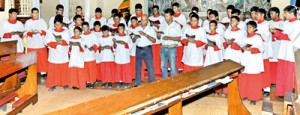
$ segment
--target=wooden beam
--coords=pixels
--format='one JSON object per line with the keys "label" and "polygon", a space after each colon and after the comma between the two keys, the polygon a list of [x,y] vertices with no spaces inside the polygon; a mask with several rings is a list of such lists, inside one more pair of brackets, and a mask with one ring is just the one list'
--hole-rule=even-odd
{"label": "wooden beam", "polygon": [[17,40],[14,41],[0,42],[0,50],[1,48],[0,53],[0,58],[2,56],[6,56],[12,54],[16,54],[17,52]]}

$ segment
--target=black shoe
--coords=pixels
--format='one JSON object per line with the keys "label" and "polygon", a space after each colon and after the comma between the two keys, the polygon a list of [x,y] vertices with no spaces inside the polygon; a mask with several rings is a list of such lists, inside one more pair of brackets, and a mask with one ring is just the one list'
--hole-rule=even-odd
{"label": "black shoe", "polygon": [[279,101],[284,101],[284,97],[282,96],[278,96],[277,99]]}
{"label": "black shoe", "polygon": [[118,90],[119,89],[123,87],[123,83],[121,82],[119,82],[117,86]]}
{"label": "black shoe", "polygon": [[101,84],[103,82],[100,80],[96,80],[97,83]]}
{"label": "black shoe", "polygon": [[72,87],[73,90],[78,90],[80,89],[76,87]]}
{"label": "black shoe", "polygon": [[47,90],[51,92],[55,90],[56,88],[56,86],[52,86],[54,87],[51,87]]}
{"label": "black shoe", "polygon": [[270,94],[270,92],[264,92],[263,96],[264,94],[264,97],[268,97]]}
{"label": "black shoe", "polygon": [[45,79],[47,78],[47,74],[41,74],[41,77]]}
{"label": "black shoe", "polygon": [[243,98],[242,101],[248,100],[247,99],[247,98]]}
{"label": "black shoe", "polygon": [[108,84],[108,88],[111,89],[112,87],[112,83],[109,82]]}
{"label": "black shoe", "polygon": [[94,87],[94,83],[90,83],[90,87],[88,88],[93,89]]}
{"label": "black shoe", "polygon": [[138,87],[140,85],[134,85],[134,87]]}
{"label": "black shoe", "polygon": [[251,101],[250,104],[251,105],[256,105],[256,102],[255,101]]}
{"label": "black shoe", "polygon": [[69,89],[68,86],[63,86],[64,91],[65,90],[68,90]]}
{"label": "black shoe", "polygon": [[103,85],[102,83],[102,88],[107,88],[108,86],[107,82],[106,84],[105,82]]}
{"label": "black shoe", "polygon": [[128,89],[129,88],[129,84],[127,83],[126,82],[123,86],[124,89]]}

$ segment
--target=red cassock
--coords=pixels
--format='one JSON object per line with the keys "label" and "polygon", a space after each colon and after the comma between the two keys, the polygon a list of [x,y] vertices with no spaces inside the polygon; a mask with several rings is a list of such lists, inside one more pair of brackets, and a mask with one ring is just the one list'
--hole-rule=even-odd
{"label": "red cassock", "polygon": [[161,65],[160,54],[161,44],[154,44],[152,45],[153,57],[154,71],[155,76],[157,77],[161,77]]}
{"label": "red cassock", "polygon": [[30,52],[37,51],[37,71],[40,72],[47,72],[48,68],[48,59],[47,61],[48,56],[48,52],[46,48],[45,47],[43,48],[36,48],[38,49],[31,48],[27,48],[27,52]]}
{"label": "red cassock", "polygon": [[50,62],[48,64],[48,72],[46,85],[47,87],[60,86],[68,86],[70,81],[69,72],[68,63],[59,64],[55,64]]}
{"label": "red cassock", "polygon": [[112,82],[111,83],[115,82],[114,76],[114,72],[116,72],[115,69],[115,62],[102,62],[101,61],[100,66],[101,71],[102,83]]}
{"label": "red cassock", "polygon": [[101,64],[100,63],[96,63],[96,80],[102,80],[101,71]]}
{"label": "red cassock", "polygon": [[270,87],[271,83],[270,67],[270,64],[269,59],[264,59],[264,68],[263,77],[263,81],[262,88],[265,88]]}
{"label": "red cassock", "polygon": [[277,75],[278,63],[279,62],[270,62],[270,76],[271,82],[270,80],[271,84],[276,84]]}
{"label": "red cassock", "polygon": [[262,97],[262,73],[260,74],[251,74],[241,73],[238,78],[239,82],[239,88],[241,99],[246,98],[251,101],[259,101]]}
{"label": "red cassock", "polygon": [[132,79],[135,79],[136,73],[136,57],[134,56],[130,56],[130,60],[131,70],[132,75],[131,73],[132,77],[131,75]]}
{"label": "red cassock", "polygon": [[86,76],[86,81],[89,82],[95,82],[96,80],[96,75],[97,71],[96,66],[96,61],[91,61],[89,62],[85,62],[84,64],[84,68],[86,72],[84,73],[86,73],[85,78]]}
{"label": "red cassock", "polygon": [[121,81],[125,83],[132,83],[132,74],[130,68],[131,70],[131,64],[129,63],[127,64],[116,64],[115,68],[116,72],[119,72],[115,74],[115,82],[121,82]]}
{"label": "red cassock", "polygon": [[279,59],[278,64],[277,76],[276,89],[276,96],[284,96],[285,94],[285,92],[291,92],[294,87],[297,92],[297,86],[296,71],[296,66],[295,62],[291,62]]}
{"label": "red cassock", "polygon": [[80,89],[85,89],[86,87],[86,79],[85,74],[86,76],[86,70],[83,68],[71,67],[70,69],[69,67],[70,77],[70,83],[69,87],[76,87]]}

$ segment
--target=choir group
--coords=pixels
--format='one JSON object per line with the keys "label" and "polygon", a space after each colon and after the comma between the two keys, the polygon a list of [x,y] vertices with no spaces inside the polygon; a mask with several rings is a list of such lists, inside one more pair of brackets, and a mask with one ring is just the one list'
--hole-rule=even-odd
{"label": "choir group", "polygon": [[[1,22],[0,32],[1,42],[17,40],[17,55],[23,55],[25,47],[22,39],[27,36],[27,52],[38,51],[38,71],[42,76],[46,77],[46,86],[52,91],[59,86],[65,89],[72,88],[76,90],[88,88],[93,88],[96,82],[101,82],[103,88],[112,88],[113,84],[117,84],[117,88],[129,88],[135,78],[133,86],[140,86],[146,74],[148,78],[148,82],[153,82],[158,75],[164,78],[171,76],[176,76],[180,71],[187,72],[227,60],[231,60],[245,66],[244,70],[239,76],[239,80],[240,94],[242,99],[247,99],[253,104],[269,94],[271,84],[276,84],[276,96],[281,99],[286,92],[291,92],[297,89],[295,66],[296,68],[294,52],[300,47],[300,40],[299,36],[300,32],[300,22],[297,17],[297,9],[293,6],[287,6],[283,12],[285,20],[280,19],[280,10],[276,7],[272,7],[269,11],[255,6],[251,8],[251,19],[244,19],[240,10],[231,5],[227,6],[227,15],[219,22],[219,15],[217,11],[211,9],[207,10],[207,18],[203,21],[198,15],[199,8],[194,6],[188,18],[180,12],[180,4],[174,2],[171,8],[166,9],[163,13],[159,11],[159,6],[153,6],[151,16],[142,13],[143,8],[141,4],[135,4],[135,12],[127,21],[122,17],[117,9],[113,9],[111,13],[112,15],[108,20],[102,16],[102,8],[95,8],[95,17],[88,19],[83,15],[81,6],[76,6],[76,15],[70,20],[63,16],[64,8],[60,3],[56,8],[56,15],[51,17],[48,28],[45,21],[39,15],[39,9],[35,8],[32,9],[32,19],[27,20],[24,26],[21,22],[16,20],[19,11],[15,9],[9,9],[9,19],[5,20]],[[225,85],[224,87],[215,90],[216,94],[227,94],[227,89]]]}

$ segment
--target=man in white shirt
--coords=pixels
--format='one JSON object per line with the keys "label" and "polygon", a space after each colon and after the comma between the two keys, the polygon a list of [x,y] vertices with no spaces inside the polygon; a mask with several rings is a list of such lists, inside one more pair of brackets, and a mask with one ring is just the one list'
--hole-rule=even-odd
{"label": "man in white shirt", "polygon": [[[64,6],[60,4],[59,3],[56,7],[56,15],[51,17],[49,21],[49,29],[53,29],[54,28],[54,24],[55,16],[58,15],[62,15],[63,17],[63,22],[64,26],[68,26],[69,23],[70,25],[71,21],[70,22],[69,18],[63,16],[64,8]],[[67,27],[63,28],[66,29],[66,28]]]}
{"label": "man in white shirt", "polygon": [[167,24],[166,23],[163,27],[163,33],[161,36],[162,39],[161,40],[162,45],[161,52],[160,51],[161,56],[162,78],[167,78],[168,76],[168,62],[170,62],[171,70],[171,76],[173,76],[177,75],[176,59],[177,53],[177,47],[181,38],[181,33],[182,33],[180,25],[174,21],[173,20],[174,11],[172,9],[169,9],[165,10],[165,17]]}
{"label": "man in white shirt", "polygon": [[221,23],[225,24],[229,24],[230,22],[231,17],[232,13],[231,15],[233,9],[234,11],[235,7],[233,5],[229,5],[227,8],[227,16],[224,17],[221,21]]}
{"label": "man in white shirt", "polygon": [[133,42],[136,43],[136,72],[135,87],[141,85],[141,73],[142,63],[143,59],[145,61],[148,73],[148,82],[152,82],[155,81],[154,73],[153,58],[152,48],[152,44],[156,42],[156,34],[155,30],[151,27],[150,27],[148,23],[148,19],[149,19],[147,15],[143,15],[141,18],[141,27],[140,25],[137,29],[138,33],[134,33],[135,35],[140,35],[140,39],[138,36],[136,36],[133,38]]}

